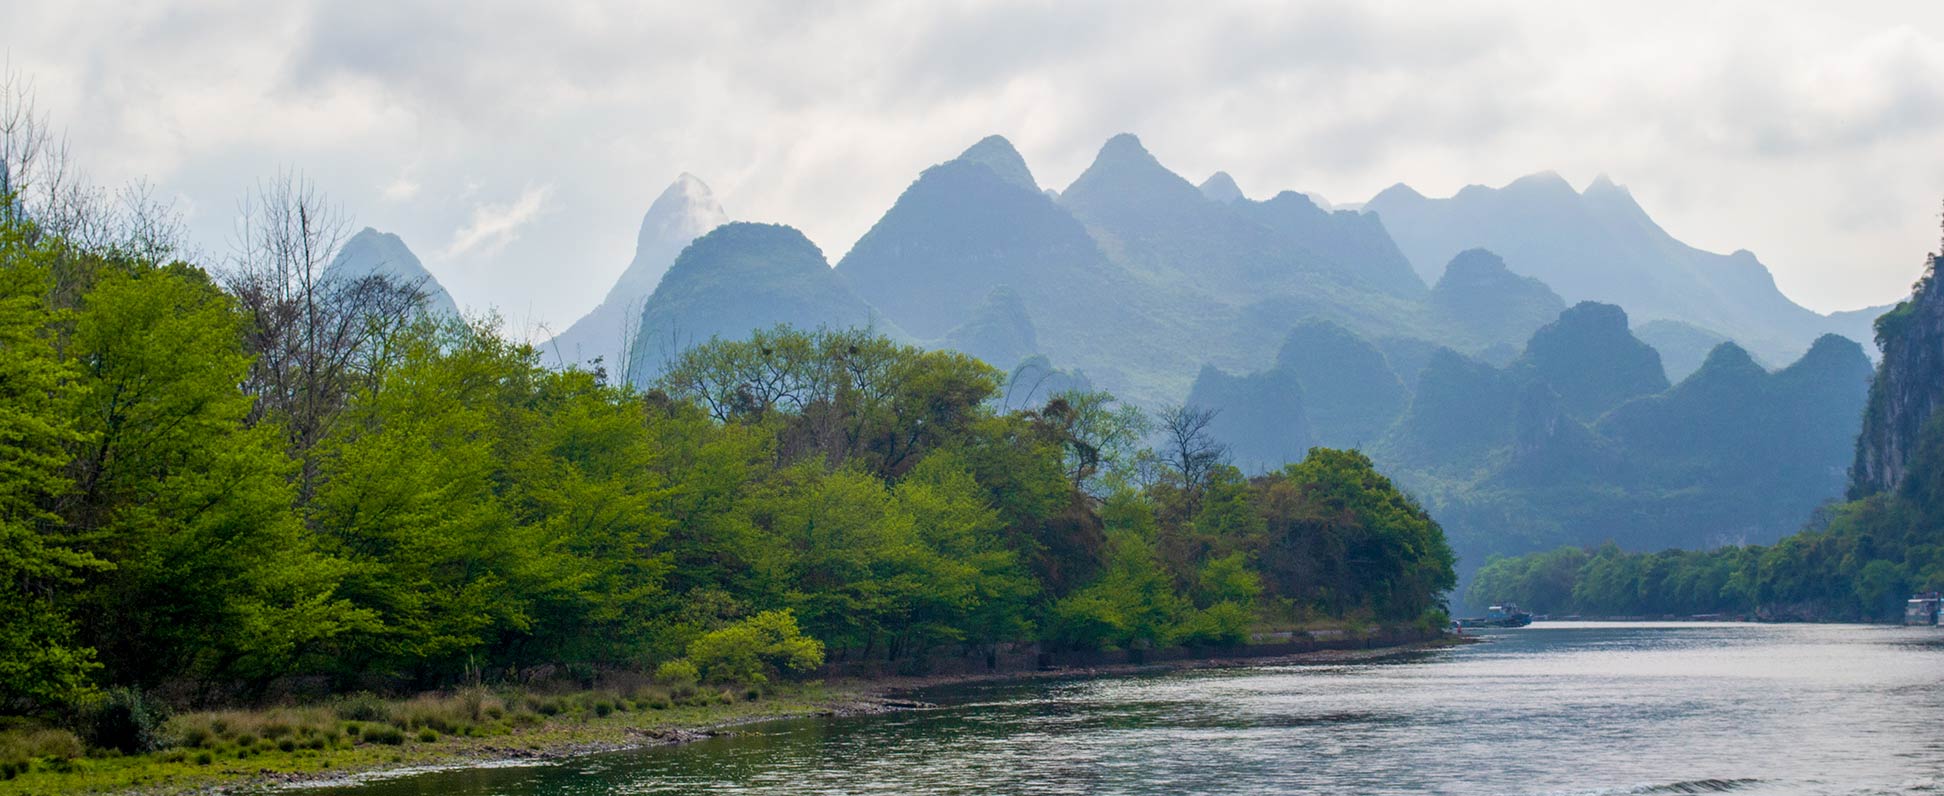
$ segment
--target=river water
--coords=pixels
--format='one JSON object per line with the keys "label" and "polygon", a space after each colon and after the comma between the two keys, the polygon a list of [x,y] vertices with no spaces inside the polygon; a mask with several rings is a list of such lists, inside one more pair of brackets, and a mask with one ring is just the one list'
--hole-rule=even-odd
{"label": "river water", "polygon": [[1816,625],[1544,623],[1482,635],[1483,643],[1369,663],[1254,668],[956,688],[923,695],[944,708],[885,716],[781,722],[687,746],[591,756],[543,765],[439,772],[303,793],[360,796],[586,794],[1473,794],[1944,794],[1944,629]]}

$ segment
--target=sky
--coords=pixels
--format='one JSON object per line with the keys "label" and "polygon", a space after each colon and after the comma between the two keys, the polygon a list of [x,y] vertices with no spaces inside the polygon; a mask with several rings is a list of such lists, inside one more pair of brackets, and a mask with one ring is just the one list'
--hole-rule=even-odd
{"label": "sky", "polygon": [[1550,169],[1581,187],[1603,172],[1622,185],[1672,234],[1705,250],[1754,250],[1790,297],[1822,312],[1899,299],[1937,246],[1944,185],[1944,3],[1709,2],[1417,3],[1353,2],[675,2],[129,2],[0,0],[0,46],[11,71],[32,80],[40,108],[66,133],[72,158],[106,186],[144,179],[182,213],[193,243],[214,260],[229,252],[238,203],[257,180],[295,169],[313,180],[358,223],[400,234],[462,305],[498,310],[513,331],[544,339],[594,307],[629,262],[640,217],[657,194],[684,171],[707,181],[733,218],[796,225],[836,262],[921,171],[994,132],[1013,140],[1044,187],[1065,188],[1111,134],[1133,131],[1164,164],[1193,181],[1226,169],[1251,197],[1292,189],[1353,203],[1401,181],[1432,197]]}

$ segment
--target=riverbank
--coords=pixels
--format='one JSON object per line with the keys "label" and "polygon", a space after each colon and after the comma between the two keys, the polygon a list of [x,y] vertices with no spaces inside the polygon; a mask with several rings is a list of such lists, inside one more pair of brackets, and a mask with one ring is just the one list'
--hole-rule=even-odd
{"label": "riverbank", "polygon": [[892,677],[793,684],[750,700],[747,694],[694,695],[678,704],[657,691],[624,695],[602,690],[557,694],[482,691],[381,702],[370,700],[291,708],[187,714],[171,722],[179,745],[164,751],[132,756],[78,757],[37,767],[0,783],[0,796],[86,794],[210,794],[260,791],[269,788],[352,782],[451,768],[518,765],[586,754],[686,743],[735,732],[737,728],[760,722],[823,716],[866,715],[927,707],[910,695],[929,689],[960,684],[1117,676],[1188,669],[1327,664],[1375,660],[1463,643],[1463,639],[1447,637],[1372,648],[1316,650],[1283,655],[1215,654],[1200,658],[990,673]]}

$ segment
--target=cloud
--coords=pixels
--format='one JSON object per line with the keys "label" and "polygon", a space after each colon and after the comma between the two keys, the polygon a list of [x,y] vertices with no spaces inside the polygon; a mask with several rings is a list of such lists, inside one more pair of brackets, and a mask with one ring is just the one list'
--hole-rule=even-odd
{"label": "cloud", "polygon": [[421,187],[418,182],[408,177],[400,176],[385,185],[381,190],[381,194],[384,199],[391,201],[404,201],[414,198],[419,192]]}
{"label": "cloud", "polygon": [[474,207],[470,221],[456,230],[441,256],[450,261],[474,253],[486,256],[494,255],[519,238],[521,230],[541,214],[543,205],[551,191],[551,186],[527,188],[516,200],[503,204],[480,203]]}

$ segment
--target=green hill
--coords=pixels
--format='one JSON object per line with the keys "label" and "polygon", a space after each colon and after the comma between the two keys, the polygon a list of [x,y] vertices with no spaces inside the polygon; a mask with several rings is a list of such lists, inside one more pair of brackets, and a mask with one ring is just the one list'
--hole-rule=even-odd
{"label": "green hill", "polygon": [[819,249],[793,227],[735,221],[718,227],[684,248],[645,304],[630,373],[638,380],[660,372],[664,362],[690,346],[716,338],[743,338],[753,331],[784,323],[806,329],[872,326],[895,337],[904,335],[855,293],[831,270]]}

